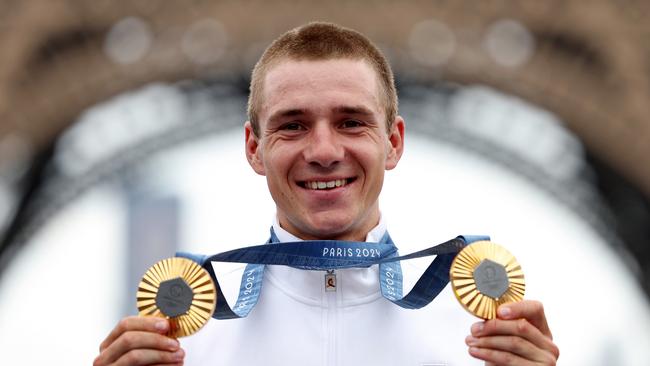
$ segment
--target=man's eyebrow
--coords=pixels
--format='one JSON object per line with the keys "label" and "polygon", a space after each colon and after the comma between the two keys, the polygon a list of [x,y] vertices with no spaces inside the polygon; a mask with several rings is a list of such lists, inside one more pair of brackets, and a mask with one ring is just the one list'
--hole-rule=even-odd
{"label": "man's eyebrow", "polygon": [[[333,108],[333,112],[340,114],[352,114],[357,115],[370,116],[374,113],[368,108],[364,106],[358,105],[356,106],[341,106]],[[276,120],[289,117],[302,116],[309,114],[306,109],[294,108],[292,109],[286,109],[277,111],[272,114],[269,118],[270,122]]]}
{"label": "man's eyebrow", "polygon": [[342,106],[334,108],[334,112],[341,114],[347,114],[368,115],[372,115],[373,113],[372,111],[364,106]]}
{"label": "man's eyebrow", "polygon": [[284,109],[286,110],[281,110],[277,111],[270,116],[269,120],[274,120],[282,118],[297,116],[299,116],[307,114],[307,112],[303,109]]}

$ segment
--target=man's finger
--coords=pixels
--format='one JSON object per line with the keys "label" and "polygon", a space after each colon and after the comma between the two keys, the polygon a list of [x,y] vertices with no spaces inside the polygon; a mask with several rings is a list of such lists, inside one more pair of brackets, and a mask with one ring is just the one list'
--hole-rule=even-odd
{"label": "man's finger", "polygon": [[542,303],[534,300],[523,300],[523,301],[501,305],[497,311],[498,318],[506,320],[525,318],[531,324],[538,329],[545,335],[552,339],[552,335],[546,319]]}
{"label": "man's finger", "polygon": [[554,360],[550,352],[539,348],[527,340],[523,338],[515,336],[489,336],[477,338],[469,335],[466,339],[466,344],[471,347],[496,350],[512,353],[524,359],[543,363]]}
{"label": "man's finger", "polygon": [[163,334],[167,332],[169,328],[169,322],[165,319],[154,317],[150,317],[130,316],[132,317],[123,318],[100,345],[100,353],[108,347],[119,337],[124,333],[128,331],[145,331]]}
{"label": "man's finger", "polygon": [[149,332],[133,331],[129,331],[124,333],[119,337],[100,354],[100,361],[104,364],[109,364],[117,361],[134,350],[143,349],[147,349],[155,351],[163,351],[172,352],[178,350],[180,346],[179,342],[172,338],[167,337],[163,335]]}
{"label": "man's finger", "polygon": [[164,364],[177,363],[182,362],[185,354],[183,350],[179,349],[174,352],[169,352],[145,349],[136,349],[129,352],[121,357],[115,364],[115,366],[136,366],[141,365]]}
{"label": "man's finger", "polygon": [[508,320],[494,319],[484,322],[480,322],[473,325],[471,329],[471,333],[475,338],[490,336],[514,336],[526,339],[537,347],[548,351],[557,357],[559,355],[559,351],[557,347],[548,336],[544,335],[540,330],[529,323],[526,319],[521,318],[516,320]]}
{"label": "man's finger", "polygon": [[489,364],[493,364],[501,366],[534,366],[533,362],[526,360],[514,354],[507,352],[496,350],[491,349],[474,347],[469,347],[469,354],[473,357],[481,360],[486,361],[486,365]]}

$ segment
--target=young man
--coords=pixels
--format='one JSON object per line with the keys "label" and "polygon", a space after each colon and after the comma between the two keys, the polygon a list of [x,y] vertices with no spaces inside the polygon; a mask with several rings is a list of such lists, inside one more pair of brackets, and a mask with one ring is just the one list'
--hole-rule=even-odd
{"label": "young man", "polygon": [[[267,266],[259,302],[247,318],[209,322],[204,329],[180,343],[164,336],[169,324],[163,319],[136,317],[124,318],[102,343],[95,365],[142,365],[165,364],[214,365],[465,365],[482,360],[495,365],[554,365],[559,353],[553,342],[541,304],[532,300],[500,307],[499,319],[468,325],[467,316],[447,289],[426,307],[419,310],[405,310],[382,298],[379,292],[378,267],[338,270],[335,291],[328,291],[323,272],[302,270],[281,266]],[[268,48],[253,71],[249,104],[249,120],[245,125],[246,156],[255,172],[267,177],[268,188],[277,206],[277,219],[272,228],[280,242],[314,239],[331,239],[378,242],[387,231],[377,204],[385,170],[393,169],[399,161],[404,147],[404,120],[397,115],[397,100],[392,72],[384,57],[372,43],[359,33],[328,23],[312,23],[285,33]],[[218,279],[238,283],[241,274]]]}

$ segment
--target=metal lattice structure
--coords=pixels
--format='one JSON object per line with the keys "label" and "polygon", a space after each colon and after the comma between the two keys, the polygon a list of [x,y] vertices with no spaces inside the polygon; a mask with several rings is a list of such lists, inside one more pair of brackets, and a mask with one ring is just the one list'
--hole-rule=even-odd
{"label": "metal lattice structure", "polygon": [[[293,1],[273,2],[196,1],[189,3],[148,1],[122,2],[100,1],[33,1],[3,1],[0,5],[0,43],[4,45],[0,70],[0,137],[19,133],[39,150],[55,138],[84,109],[120,92],[156,80],[174,80],[201,77],[239,78],[248,74],[262,47],[284,30],[313,19],[328,20],[352,27],[368,35],[384,47],[401,77],[485,84],[519,96],[558,114],[595,154],[650,196],[650,169],[639,164],[650,156],[650,122],[647,117],[650,113],[650,51],[648,44],[650,25],[643,20],[650,14],[650,4],[643,1],[556,1],[534,2],[508,1],[451,1],[398,3],[386,1],[297,2]],[[485,36],[497,21],[511,18],[524,25],[534,37],[536,46],[531,58],[523,65],[509,67],[498,63],[484,50]],[[425,66],[414,57],[409,47],[414,25],[432,19],[446,26],[454,46],[444,63]],[[107,37],[114,26],[127,17],[138,20],[146,48],[139,58],[116,62],[106,55]],[[221,51],[202,58],[195,46],[201,46],[201,31],[220,39],[206,46],[222,47]],[[198,34],[199,40],[193,43],[187,37]]]}

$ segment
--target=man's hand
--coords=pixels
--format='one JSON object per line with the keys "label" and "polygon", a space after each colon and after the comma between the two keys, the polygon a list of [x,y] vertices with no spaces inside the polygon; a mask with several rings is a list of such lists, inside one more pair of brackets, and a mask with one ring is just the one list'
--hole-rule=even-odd
{"label": "man's hand", "polygon": [[486,365],[506,366],[511,365],[555,365],[559,356],[559,350],[552,340],[552,335],[546,320],[542,304],[536,301],[525,300],[517,303],[505,304],[499,307],[497,313],[498,318],[474,324],[471,329],[471,335],[466,338],[466,342],[469,347],[469,353],[474,357],[486,361]]}
{"label": "man's hand", "polygon": [[133,317],[123,318],[100,345],[100,354],[94,361],[93,366],[105,366],[110,365],[121,366],[144,365],[182,365],[185,352],[181,349],[178,341],[165,335],[169,328],[168,320],[152,317]]}

